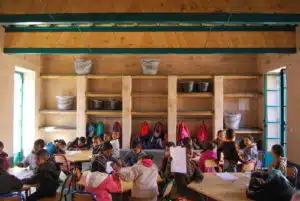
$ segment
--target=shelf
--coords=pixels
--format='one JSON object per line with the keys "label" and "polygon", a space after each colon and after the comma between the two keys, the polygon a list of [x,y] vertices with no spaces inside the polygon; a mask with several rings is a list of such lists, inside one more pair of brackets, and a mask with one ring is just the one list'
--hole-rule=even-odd
{"label": "shelf", "polygon": [[162,97],[166,97],[169,95],[166,93],[132,93],[131,96],[135,98],[142,97],[157,98]]}
{"label": "shelf", "polygon": [[132,112],[132,116],[139,116],[146,117],[161,116],[167,116],[168,114],[168,112],[156,112],[136,111],[137,112]]}
{"label": "shelf", "polygon": [[258,79],[262,77],[262,75],[226,75],[228,76],[224,75],[224,79],[229,80],[243,80],[254,79]]}
{"label": "shelf", "polygon": [[263,134],[263,130],[259,128],[239,128],[241,129],[235,130],[236,135],[237,134]]}
{"label": "shelf", "polygon": [[131,79],[166,79],[169,77],[166,75],[136,75],[131,77],[133,78]]}
{"label": "shelf", "polygon": [[43,79],[76,79],[77,75],[45,75],[47,74],[43,75],[44,74],[40,75],[40,78]]}
{"label": "shelf", "polygon": [[86,111],[86,114],[89,115],[101,116],[116,117],[122,117],[122,111],[101,111],[93,110],[90,110]]}
{"label": "shelf", "polygon": [[182,76],[177,76],[178,80],[184,80],[199,79],[212,79],[213,77],[213,75],[180,75]]}
{"label": "shelf", "polygon": [[213,111],[207,110],[209,111],[179,111],[177,112],[177,116],[213,116]]}
{"label": "shelf", "polygon": [[224,94],[224,97],[227,98],[253,98],[260,97],[264,94],[259,92],[255,93],[256,92],[245,93],[241,92],[243,93],[228,93]]}
{"label": "shelf", "polygon": [[49,132],[47,133],[54,132],[75,132],[76,130],[76,128],[75,127],[59,126],[47,126],[43,127],[40,127],[39,130],[43,132]]}
{"label": "shelf", "polygon": [[187,97],[195,98],[199,97],[200,98],[208,98],[213,97],[213,93],[178,93],[177,96],[180,97],[185,97],[189,98]]}
{"label": "shelf", "polygon": [[103,98],[107,97],[111,97],[114,98],[112,97],[118,98],[122,97],[122,94],[112,93],[87,93],[87,95],[86,93],[87,97],[99,97]]}
{"label": "shelf", "polygon": [[87,78],[90,79],[119,79],[123,77],[122,75],[87,75]]}
{"label": "shelf", "polygon": [[39,111],[41,115],[42,114],[76,114],[76,110],[63,110],[47,109],[43,109]]}

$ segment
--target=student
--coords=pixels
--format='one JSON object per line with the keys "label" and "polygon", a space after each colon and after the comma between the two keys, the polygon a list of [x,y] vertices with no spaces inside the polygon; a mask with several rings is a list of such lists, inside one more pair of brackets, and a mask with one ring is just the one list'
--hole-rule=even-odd
{"label": "student", "polygon": [[[226,140],[220,145],[219,149],[224,155],[224,171],[227,172],[237,172],[237,164],[239,160],[240,160],[238,147],[236,143],[235,142],[235,134],[234,130],[230,129],[229,128],[226,132]],[[218,158],[219,160],[221,159],[219,158]]]}
{"label": "student", "polygon": [[156,165],[154,164],[153,160],[153,156],[148,155],[144,155],[136,164],[131,167],[126,168],[122,168],[118,173],[119,176],[121,180],[123,180],[127,182],[133,182],[133,187],[131,193],[132,197],[132,201],[157,201],[157,197],[159,193],[158,190],[157,180],[158,176],[158,169]]}
{"label": "student", "polygon": [[167,142],[165,146],[164,155],[160,169],[160,174],[164,179],[168,179],[167,176],[168,175],[165,175],[168,163],[170,163],[171,159],[170,158],[170,149],[171,147],[175,147],[175,143],[173,142]]}
{"label": "student", "polygon": [[94,136],[92,140],[92,152],[93,158],[97,157],[101,152],[101,151],[103,144],[102,140],[100,136]]}
{"label": "student", "polygon": [[211,170],[210,169],[206,169],[205,166],[205,161],[208,160],[217,160],[217,154],[215,150],[215,144],[211,142],[206,142],[205,144],[205,148],[200,157],[198,164],[199,169],[203,172],[211,172]]}
{"label": "student", "polygon": [[121,158],[120,157],[120,145],[118,137],[119,136],[118,133],[114,132],[112,134],[112,140],[109,142],[111,143],[113,147],[113,151],[112,156],[113,157],[117,159]]}
{"label": "student", "polygon": [[102,172],[106,172],[108,168],[107,165],[108,162],[113,162],[117,164],[119,164],[119,162],[117,160],[112,157],[112,152],[113,148],[110,142],[104,142],[103,144],[102,151],[92,162],[92,172],[97,172],[95,171]]}
{"label": "student", "polygon": [[246,147],[244,149],[242,155],[241,153],[241,158],[242,162],[247,164],[248,163],[252,163],[256,164],[258,155],[258,152],[257,147],[252,136],[250,134],[249,136],[245,136],[243,140]]}
{"label": "student", "polygon": [[224,131],[223,130],[219,130],[217,133],[217,138],[213,140],[213,143],[216,144],[217,147],[219,147],[223,142],[225,138]]}
{"label": "student", "polygon": [[146,154],[142,149],[142,143],[140,142],[135,141],[132,146],[133,148],[133,150],[132,150],[126,155],[124,159],[125,165],[126,166],[132,166],[137,163],[138,160],[142,158],[142,157],[146,155]]}
{"label": "student", "polygon": [[105,142],[110,142],[112,140],[112,136],[111,133],[105,133],[104,136],[104,138],[103,138]]}
{"label": "student", "polygon": [[300,192],[299,191],[295,193],[292,197],[291,201],[300,201]]}
{"label": "student", "polygon": [[4,166],[4,168],[6,171],[9,167],[8,158],[7,160],[8,155],[5,151],[4,153],[4,146],[3,142],[0,141],[0,159],[2,159],[4,164],[3,164]]}
{"label": "student", "polygon": [[288,158],[284,157],[284,151],[282,146],[278,144],[277,145],[273,145],[271,151],[272,155],[274,158],[274,159],[270,165],[269,168],[269,170],[276,169],[276,170],[280,170],[285,177],[287,174],[287,159]]}
{"label": "student", "polygon": [[42,198],[51,197],[55,197],[59,182],[59,175],[60,173],[55,164],[52,160],[49,160],[49,155],[47,151],[45,150],[41,150],[36,153],[36,163],[38,167],[36,172],[35,173],[31,178],[25,179],[24,178],[23,183],[28,185],[32,185],[36,184],[37,186],[36,192],[32,194],[29,198],[29,201],[36,201]]}
{"label": "student", "polygon": [[44,140],[40,139],[39,139],[34,142],[34,147],[31,153],[26,157],[25,158],[21,163],[17,164],[18,167],[29,167],[31,169],[35,169],[37,168],[36,159],[36,153],[44,149],[45,145],[45,144]]}
{"label": "student", "polygon": [[84,137],[80,137],[78,141],[78,143],[76,149],[79,150],[87,150],[88,149],[88,145],[86,143],[86,138]]}
{"label": "student", "polygon": [[55,149],[54,154],[65,154],[66,152],[65,153],[66,146],[66,142],[62,139],[58,140],[57,140],[55,144]]}
{"label": "student", "polygon": [[5,166],[5,163],[3,159],[1,157],[0,160],[0,195],[3,194],[7,194],[12,192],[21,190],[21,189],[23,185],[21,181],[22,180],[20,180],[14,176],[7,173]]}

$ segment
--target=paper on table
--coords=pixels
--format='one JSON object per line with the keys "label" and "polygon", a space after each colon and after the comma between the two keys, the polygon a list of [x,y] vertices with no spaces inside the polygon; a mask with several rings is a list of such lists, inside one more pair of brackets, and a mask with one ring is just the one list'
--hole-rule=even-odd
{"label": "paper on table", "polygon": [[113,172],[114,171],[112,167],[111,168],[111,164],[114,163],[112,161],[108,161],[106,164],[106,172],[109,174]]}
{"label": "paper on table", "polygon": [[21,180],[26,178],[30,178],[34,174],[33,171],[29,170],[25,170],[23,171],[17,172],[13,174],[14,176]]}
{"label": "paper on table", "polygon": [[170,154],[172,158],[171,167],[171,172],[180,173],[187,173],[186,155],[186,149],[182,147],[171,147],[170,150]]}
{"label": "paper on table", "polygon": [[223,180],[232,181],[236,180],[239,178],[229,173],[216,173],[217,176]]}

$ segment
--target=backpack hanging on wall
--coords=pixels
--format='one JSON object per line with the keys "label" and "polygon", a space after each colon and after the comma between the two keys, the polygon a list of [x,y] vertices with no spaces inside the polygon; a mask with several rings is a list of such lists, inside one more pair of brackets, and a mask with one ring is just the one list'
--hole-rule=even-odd
{"label": "backpack hanging on wall", "polygon": [[156,123],[153,130],[153,136],[155,137],[159,137],[163,139],[164,137],[164,127],[163,125],[160,121]]}
{"label": "backpack hanging on wall", "polygon": [[95,136],[96,128],[94,124],[92,123],[87,123],[86,130],[86,138],[91,138]]}
{"label": "backpack hanging on wall", "polygon": [[145,121],[141,124],[140,137],[144,137],[148,135],[150,131],[149,124]]}
{"label": "backpack hanging on wall", "polygon": [[200,125],[197,135],[196,135],[198,142],[204,142],[208,140],[208,130],[207,126],[204,122],[203,120],[203,123]]}
{"label": "backpack hanging on wall", "polygon": [[189,138],[190,137],[190,133],[188,128],[186,124],[183,121],[177,124],[177,144],[180,145],[182,144],[182,142],[185,138]]}
{"label": "backpack hanging on wall", "polygon": [[99,121],[96,125],[96,136],[100,136],[100,137],[104,136],[104,123],[101,121]]}

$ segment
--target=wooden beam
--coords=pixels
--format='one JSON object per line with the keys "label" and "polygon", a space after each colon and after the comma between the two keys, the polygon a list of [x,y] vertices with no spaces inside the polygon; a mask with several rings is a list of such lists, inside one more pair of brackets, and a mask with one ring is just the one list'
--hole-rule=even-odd
{"label": "wooden beam", "polygon": [[168,141],[176,142],[176,138],[177,116],[177,76],[169,76],[168,79]]}
{"label": "wooden beam", "polygon": [[214,118],[213,135],[215,139],[218,130],[223,130],[223,125],[224,99],[223,78],[223,76],[215,76],[214,79]]}
{"label": "wooden beam", "polygon": [[76,110],[64,110],[48,109],[42,109],[38,112],[40,112],[40,114],[76,114]]}
{"label": "wooden beam", "polygon": [[189,98],[209,98],[213,97],[213,93],[178,93],[178,97]]}
{"label": "wooden beam", "polygon": [[179,111],[177,112],[178,116],[187,116],[185,117],[192,116],[212,116],[214,115],[213,111]]}
{"label": "wooden beam", "polygon": [[132,112],[131,114],[132,108],[132,102],[131,98],[132,86],[132,80],[131,76],[124,76],[122,79],[122,106],[123,110],[122,115],[122,147],[125,148],[130,148],[131,137],[132,131]]}
{"label": "wooden beam", "polygon": [[296,29],[296,45],[297,51],[299,54],[300,50],[300,26],[298,25]]}
{"label": "wooden beam", "polygon": [[77,124],[76,136],[79,137],[85,136],[86,132],[86,113],[85,115],[86,109],[86,99],[87,81],[87,77],[85,76],[77,76],[77,116],[76,120]]}

